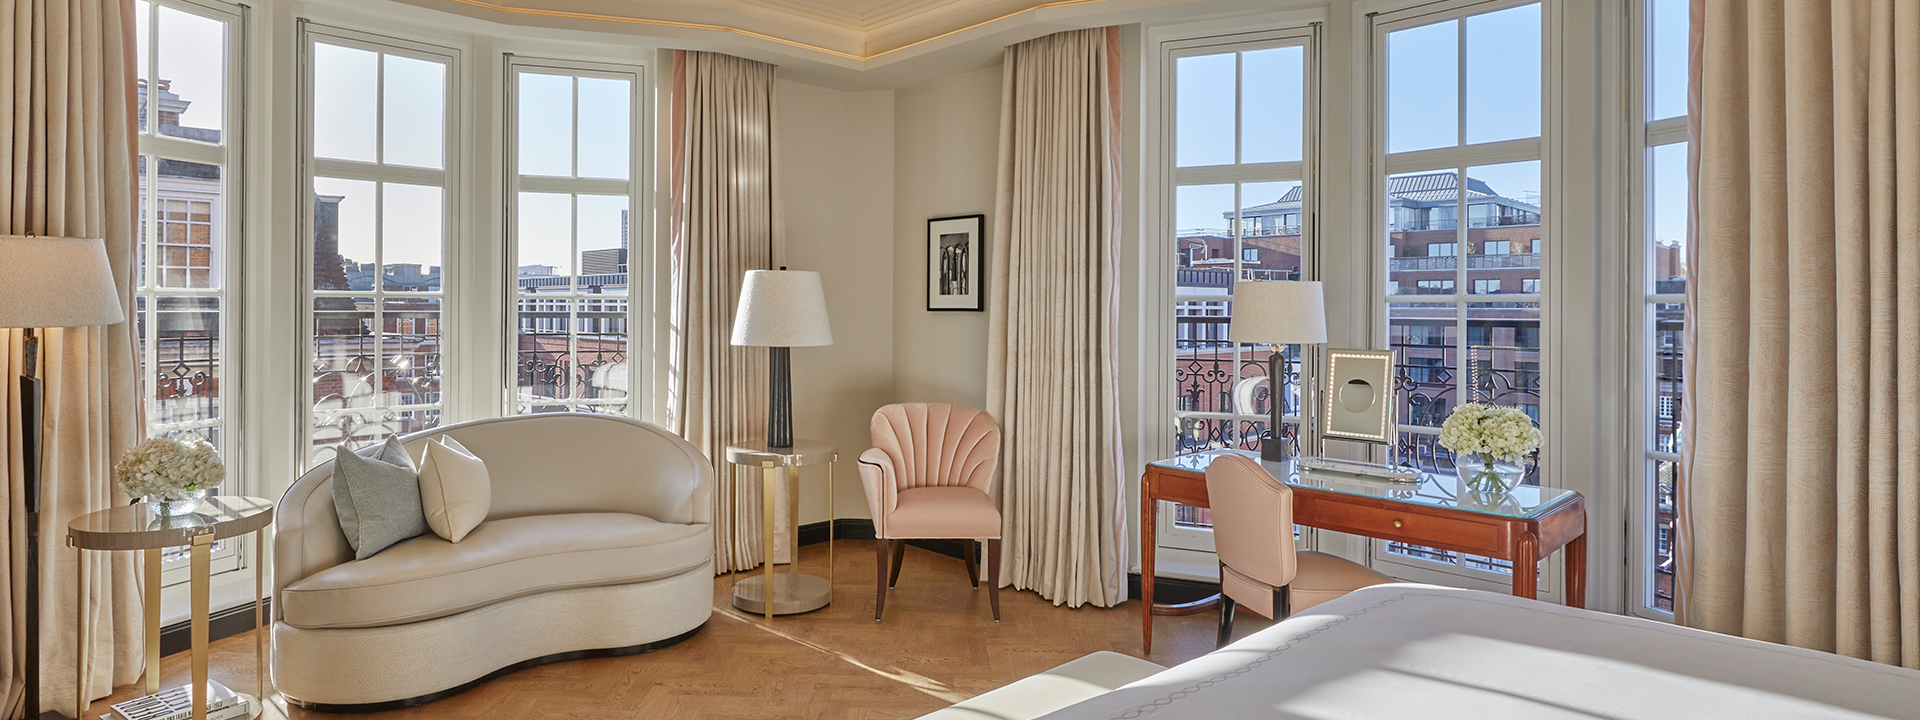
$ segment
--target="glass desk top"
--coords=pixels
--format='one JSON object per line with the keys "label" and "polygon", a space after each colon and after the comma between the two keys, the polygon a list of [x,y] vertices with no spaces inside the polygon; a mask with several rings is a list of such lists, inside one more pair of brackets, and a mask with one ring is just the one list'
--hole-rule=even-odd
{"label": "glass desk top", "polygon": [[[1293,486],[1458,510],[1499,517],[1523,519],[1539,517],[1549,511],[1578,497],[1578,493],[1570,490],[1529,485],[1522,485],[1502,495],[1492,495],[1464,488],[1462,481],[1452,473],[1426,473],[1417,481],[1396,481],[1299,468],[1291,460],[1279,462],[1261,461],[1262,466],[1276,477]],[[1215,449],[1149,462],[1152,467],[1204,474],[1214,459],[1227,454],[1235,454],[1259,461],[1258,452],[1232,449]]]}

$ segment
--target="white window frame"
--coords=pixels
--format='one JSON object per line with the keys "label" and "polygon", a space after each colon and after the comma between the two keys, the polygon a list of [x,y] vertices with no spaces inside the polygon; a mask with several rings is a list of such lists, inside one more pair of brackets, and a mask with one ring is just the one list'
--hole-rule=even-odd
{"label": "white window frame", "polygon": [[[1459,205],[1464,205],[1469,168],[1516,162],[1539,161],[1543,208],[1556,208],[1541,219],[1542,238],[1559,237],[1559,169],[1555,141],[1561,127],[1559,70],[1562,60],[1561,0],[1440,0],[1416,4],[1398,3],[1363,14],[1369,54],[1372,190],[1360,201],[1374,208],[1368,240],[1373,246],[1371,337],[1385,348],[1390,330],[1386,239],[1390,236],[1385,194],[1389,177],[1405,173],[1449,170],[1459,173]],[[1391,32],[1535,3],[1541,4],[1541,133],[1539,137],[1393,153],[1387,153],[1387,84],[1386,35]],[[1564,487],[1558,461],[1558,446],[1564,437],[1560,424],[1560,341],[1559,300],[1550,293],[1541,295],[1500,294],[1498,302],[1538,302],[1541,306],[1541,407],[1544,441],[1540,456],[1540,483],[1550,487]],[[1410,558],[1385,551],[1385,541],[1372,541],[1371,565],[1396,578],[1505,592],[1510,585],[1510,575]],[[1464,354],[1467,322],[1465,304],[1477,301],[1472,294],[1459,292],[1444,296],[1412,295],[1395,298],[1398,302],[1461,302],[1456,325]],[[1537,597],[1557,602],[1562,594],[1559,557],[1541,564]],[[1543,257],[1542,278],[1558,274],[1558,252]],[[1467,373],[1456,373],[1458,403],[1468,398]],[[1464,139],[1466,102],[1459,102],[1458,131]],[[1400,431],[1431,434],[1438,431],[1402,425]],[[1458,222],[1455,230],[1464,238],[1468,222]],[[1376,460],[1385,460],[1385,453],[1376,450]]]}
{"label": "white window frame", "polygon": [[[150,437],[217,427],[222,439],[222,457],[230,472],[222,488],[229,494],[251,494],[258,489],[243,470],[248,464],[243,418],[246,404],[244,363],[246,349],[240,329],[246,327],[240,272],[245,250],[246,164],[245,160],[247,64],[247,6],[210,1],[190,0],[148,0],[147,44],[148,98],[145,107],[146,130],[138,133],[138,155],[152,158],[153,182],[143,190],[139,222],[148,230],[138,241],[150,246],[157,244],[158,192],[158,160],[165,158],[221,167],[222,196],[215,211],[221,225],[219,242],[214,249],[214,271],[219,274],[219,291],[163,289],[155,282],[156,254],[147,252],[146,284],[133,292],[156,311],[159,297],[218,297],[220,305],[220,414],[217,420],[170,424],[149,421],[143,432]],[[215,145],[159,134],[157,85],[159,66],[158,17],[161,6],[225,23],[226,60],[221,144]],[[158,360],[152,334],[157,332],[157,323],[149,323],[142,339],[142,401],[146,419],[159,416],[155,388],[148,384]],[[244,537],[215,544],[209,569],[214,576],[251,567],[244,549],[255,539]],[[188,554],[178,547],[163,554],[162,584],[168,588],[189,582]]]}
{"label": "white window frame", "polygon": [[[1161,248],[1179,230],[1174,227],[1174,189],[1182,185],[1269,182],[1300,182],[1303,189],[1301,272],[1303,279],[1318,277],[1318,239],[1315,224],[1318,192],[1313,183],[1319,148],[1321,32],[1325,15],[1319,10],[1276,14],[1255,20],[1215,21],[1150,28],[1141,68],[1150,110],[1143,119],[1145,183],[1143,194],[1145,226],[1142,235],[1143,268],[1148,276],[1141,300],[1144,306],[1142,339],[1142,458],[1149,460],[1174,454],[1171,432],[1162,432],[1177,415],[1210,415],[1186,412],[1177,406],[1173,377],[1176,334],[1176,295],[1175,265]],[[1232,51],[1251,51],[1285,46],[1303,46],[1302,160],[1295,162],[1177,168],[1174,156],[1176,58]],[[1212,534],[1208,530],[1176,526],[1172,508],[1162,508],[1157,529],[1159,575],[1211,581],[1218,579],[1217,560],[1212,553]],[[1314,376],[1312,357],[1306,357],[1301,370],[1304,383]],[[1234,278],[1239,276],[1243,259],[1232,253]],[[1236,93],[1234,115],[1237,127],[1240,96]],[[1312,547],[1312,533],[1306,534],[1304,547]],[[1236,202],[1236,212],[1246,204]]]}
{"label": "white window frame", "polygon": [[[462,235],[468,200],[464,192],[464,153],[462,113],[467,112],[462,75],[465,69],[463,49],[386,34],[374,33],[299,18],[297,43],[299,89],[296,93],[300,176],[298,205],[299,323],[296,383],[302,389],[300,405],[303,419],[297,433],[296,459],[302,469],[314,466],[312,386],[314,299],[323,296],[313,288],[314,179],[318,177],[440,187],[442,191],[442,253],[440,290],[433,294],[412,294],[405,297],[436,297],[440,304],[440,402],[378,407],[390,411],[440,412],[440,425],[449,424],[462,409],[456,376],[465,371],[457,352],[467,290],[460,281],[464,244],[454,241]],[[383,54],[401,56],[442,64],[446,69],[446,95],[443,135],[443,168],[438,170],[397,165],[319,158],[314,156],[314,45],[320,42]],[[382,328],[387,292],[378,280],[368,291],[328,291],[339,295],[374,298],[376,331]],[[381,251],[374,260],[378,273],[385,270]],[[375,95],[384,104],[383,92]],[[376,117],[376,128],[384,119]]]}
{"label": "white window frame", "polygon": [[[518,286],[518,200],[520,192],[566,193],[576,199],[580,195],[625,195],[628,200],[628,238],[627,335],[629,384],[625,416],[643,419],[652,417],[652,366],[644,360],[655,355],[644,348],[655,336],[645,321],[651,314],[654,248],[652,243],[651,180],[654,175],[649,151],[651,81],[645,65],[526,57],[508,54],[503,79],[505,90],[503,103],[505,148],[503,154],[508,212],[502,227],[507,239],[505,268],[506,325],[503,329],[506,394],[503,415],[521,415],[517,377],[519,304],[525,298],[539,303],[569,299],[606,299],[578,293],[523,295]],[[607,78],[627,80],[632,84],[629,133],[630,167],[628,180],[523,176],[518,172],[518,77],[522,71],[542,71],[577,78]],[[578,328],[578,302],[572,305],[569,338],[570,355],[577,356]],[[600,405],[571,398],[546,404],[559,404],[577,412],[582,405]],[[577,99],[573,122],[578,125]],[[576,239],[579,231],[577,219],[573,227]]]}

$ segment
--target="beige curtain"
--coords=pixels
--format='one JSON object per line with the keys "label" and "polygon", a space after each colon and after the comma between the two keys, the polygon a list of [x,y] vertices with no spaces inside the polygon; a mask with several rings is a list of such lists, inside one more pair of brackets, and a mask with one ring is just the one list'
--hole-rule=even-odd
{"label": "beige curtain", "polygon": [[[123,304],[129,302],[135,257],[132,56],[132,0],[18,0],[0,13],[0,162],[0,233],[104,238]],[[87,625],[90,641],[83,658],[89,698],[106,697],[115,684],[134,682],[143,666],[142,629],[134,556],[130,553],[92,554],[82,560],[64,545],[65,527],[74,517],[125,502],[110,479],[113,460],[139,440],[141,425],[135,382],[133,322],[112,327],[47,330],[43,340],[46,422],[41,528],[41,707],[73,716],[76,617]],[[7,564],[0,565],[8,592],[0,595],[11,621],[0,629],[6,712],[18,714],[24,699],[24,655],[25,539],[18,395],[14,378],[22,371],[22,337],[18,331],[0,331],[0,441],[6,445],[0,478],[6,505]],[[75,604],[77,561],[88,575],[90,592],[83,605]]]}
{"label": "beige curtain", "polygon": [[1098,28],[1058,33],[1009,47],[1005,50],[996,213],[991,248],[988,410],[1004,429],[1000,492],[1005,550],[1001,583],[1038,592],[1056,604],[1110,606],[1125,600],[1123,539],[1125,535],[1118,408],[1116,267],[1118,217],[1119,29]]}
{"label": "beige curtain", "polygon": [[761,564],[761,482],[758,470],[737,469],[725,460],[724,447],[736,441],[766,437],[768,404],[768,350],[730,345],[733,316],[746,270],[770,268],[783,221],[775,183],[778,168],[774,136],[776,66],[716,53],[677,51],[671,101],[672,155],[671,283],[672,305],[668,415],[670,428],[703,450],[716,465],[716,572],[746,570]]}
{"label": "beige curtain", "polygon": [[1681,496],[1680,619],[1690,626],[1920,668],[1920,6],[1900,0],[1694,0],[1692,132],[1696,185],[1690,259],[1686,449]]}

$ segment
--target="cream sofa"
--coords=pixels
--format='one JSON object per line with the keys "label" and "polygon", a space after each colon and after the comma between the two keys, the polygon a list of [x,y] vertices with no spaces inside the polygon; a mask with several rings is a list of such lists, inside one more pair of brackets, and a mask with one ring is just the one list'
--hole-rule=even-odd
{"label": "cream sofa", "polygon": [[298,479],[282,498],[276,521],[272,638],[274,683],[293,705],[323,711],[369,711],[413,706],[451,695],[513,670],[558,660],[648,652],[686,639],[702,628],[712,613],[713,469],[695,447],[659,427],[625,418],[580,414],[555,414],[481,420],[406,436],[402,441],[418,463],[429,438],[451,436],[486,462],[493,488],[489,518],[456,545],[428,532],[356,562],[337,521],[331,494],[332,462],[322,464]]}

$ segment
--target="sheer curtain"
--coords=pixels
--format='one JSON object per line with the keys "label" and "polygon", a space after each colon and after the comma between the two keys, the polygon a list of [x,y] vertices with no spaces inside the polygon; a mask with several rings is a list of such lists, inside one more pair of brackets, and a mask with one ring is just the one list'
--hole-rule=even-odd
{"label": "sheer curtain", "polygon": [[758,469],[738,469],[725,461],[724,448],[735,441],[766,436],[769,391],[766,349],[731,346],[731,325],[746,270],[770,268],[783,222],[775,184],[778,168],[773,128],[775,116],[775,66],[716,53],[676,51],[671,101],[672,167],[670,367],[668,421],[671,429],[702,449],[716,466],[716,572],[750,569],[761,564],[761,483]]}
{"label": "sheer curtain", "polygon": [[[0,12],[0,36],[8,50],[0,55],[0,226],[3,233],[104,238],[123,304],[130,300],[135,244],[134,111],[131,0],[37,0],[9,3]],[[65,527],[74,517],[125,502],[110,479],[113,462],[140,439],[141,425],[136,391],[133,323],[105,327],[49,330],[43,340],[46,423],[41,528],[42,707],[73,716],[76,614],[87,626],[89,642],[84,659],[89,698],[105,697],[116,684],[136,681],[144,659],[135,559],[132,553],[88,553],[81,570],[89,574],[87,602],[75,606],[77,553],[64,547]],[[25,513],[19,497],[23,475],[15,377],[22,371],[22,335],[17,331],[0,331],[0,442],[6,445],[0,471],[0,493],[5,493],[8,560],[0,569],[8,591],[0,596],[11,621],[0,627],[6,711],[18,712],[23,700],[23,637],[15,631],[25,625]]]}
{"label": "sheer curtain", "polygon": [[1695,187],[1687,348],[1687,451],[1680,493],[1680,619],[1685,625],[1920,668],[1920,201],[1920,7],[1895,0],[1694,0],[1691,129]]}
{"label": "sheer curtain", "polygon": [[1003,427],[1001,501],[1006,559],[999,582],[1035,591],[1059,604],[1110,606],[1125,600],[1125,521],[1118,411],[1116,265],[1119,207],[1119,29],[1097,28],[1058,33],[1008,47],[1005,52],[996,212],[991,248],[988,410]]}

